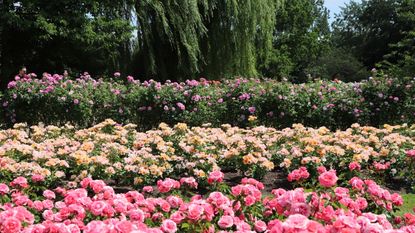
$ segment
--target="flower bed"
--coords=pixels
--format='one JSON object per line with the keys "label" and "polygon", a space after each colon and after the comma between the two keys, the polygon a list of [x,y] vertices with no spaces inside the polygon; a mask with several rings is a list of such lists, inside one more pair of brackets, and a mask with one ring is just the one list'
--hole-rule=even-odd
{"label": "flower bed", "polygon": [[6,123],[25,122],[32,124],[43,122],[47,124],[62,125],[68,122],[82,126],[91,126],[108,118],[121,122],[128,122],[136,124],[142,129],[150,129],[162,122],[172,124],[184,122],[192,126],[210,123],[217,127],[225,123],[245,127],[253,123],[278,128],[288,127],[295,123],[301,123],[311,127],[325,126],[329,128],[346,128],[355,123],[378,126],[384,123],[395,123],[414,122],[415,98],[413,79],[407,78],[394,79],[380,75],[359,83],[348,83],[325,81],[319,81],[303,84],[294,84],[269,80],[239,79],[223,81],[191,80],[182,83],[170,82],[163,84],[153,81],[139,82],[130,76],[123,80],[117,75],[113,81],[96,80],[85,74],[77,79],[71,80],[58,75],[47,75],[41,79],[30,76],[9,83],[2,99],[3,110],[6,116]]}
{"label": "flower bed", "polygon": [[382,184],[388,184],[395,183],[394,178],[403,178],[400,182],[403,187],[410,188],[410,185],[414,185],[415,178],[412,172],[414,168],[415,158],[413,149],[415,144],[414,139],[415,126],[401,125],[394,126],[386,125],[382,128],[362,126],[355,124],[352,127],[344,131],[339,131],[333,132],[324,127],[316,129],[311,128],[307,128],[301,125],[294,125],[293,128],[288,128],[281,131],[281,137],[275,149],[277,151],[274,155],[272,161],[281,163],[277,164],[289,174],[288,178],[302,186],[311,187],[316,184],[318,174],[324,171],[324,167],[333,168],[342,174],[342,179],[347,180],[354,176],[366,177],[370,177],[375,179]]}
{"label": "flower bed", "polygon": [[205,180],[207,172],[217,169],[229,167],[235,170],[244,171],[246,175],[259,175],[274,168],[273,163],[268,159],[272,156],[266,144],[272,144],[276,137],[269,137],[275,130],[262,127],[251,130],[242,129],[225,125],[221,128],[197,127],[189,129],[186,124],[178,124],[171,128],[165,124],[161,124],[158,130],[151,130],[144,133],[136,131],[134,125],[130,124],[122,126],[111,120],[107,120],[88,129],[75,130],[72,126],[57,127],[53,126],[42,127],[38,126],[26,127],[22,124],[15,125],[14,129],[0,131],[0,170],[4,179],[12,180],[17,174],[27,177],[36,174],[47,177],[49,182],[55,182],[63,180],[79,180],[89,176],[100,179],[113,180],[120,185],[135,185],[150,184],[163,177],[179,177],[183,175],[193,175]]}
{"label": "flower bed", "polygon": [[[415,231],[415,214],[407,213],[401,216],[395,214],[403,202],[402,197],[380,185],[390,183],[385,174],[407,178],[406,182],[411,183],[415,156],[414,127],[405,125],[395,126],[386,125],[381,129],[354,125],[349,130],[332,132],[324,127],[315,129],[297,125],[281,130],[261,126],[246,129],[224,125],[220,128],[204,127],[189,127],[181,122],[173,127],[161,123],[157,129],[139,133],[132,124],[120,125],[110,119],[90,128],[80,129],[67,125],[61,127],[40,125],[28,127],[24,124],[16,124],[12,129],[0,130],[0,232],[10,233],[14,232],[37,233],[41,232],[86,233],[199,232],[405,232],[411,233]],[[266,187],[258,180],[247,177],[241,179],[238,184],[230,184],[221,170],[237,170],[243,176],[254,176],[260,178],[269,172],[278,171],[298,188],[288,189]]]}
{"label": "flower bed", "polygon": [[277,130],[273,128],[257,127],[246,129],[224,125],[220,128],[202,127],[189,127],[181,122],[173,127],[161,123],[159,128],[145,132],[136,131],[133,124],[120,125],[111,120],[107,120],[90,128],[76,130],[73,126],[67,125],[62,127],[50,126],[33,126],[29,128],[23,124],[17,124],[11,129],[0,131],[0,165],[1,179],[9,182],[18,176],[30,177],[34,175],[46,176],[48,185],[60,185],[64,181],[79,181],[88,176],[113,182],[119,185],[138,186],[152,184],[157,180],[165,177],[178,178],[185,176],[195,176],[199,182],[206,184],[206,174],[214,170],[234,171],[243,176],[261,178],[269,172],[277,171],[294,184],[303,187],[313,187],[318,181],[318,176],[327,169],[335,169],[340,175],[339,184],[345,184],[354,176],[374,179],[378,182],[385,185],[396,183],[392,178],[401,179],[401,187],[408,188],[414,184],[414,167],[415,127],[406,125],[396,126],[385,125],[384,129],[356,125],[344,131],[333,132],[324,127],[316,129],[308,128],[298,124],[282,130]]}
{"label": "flower bed", "polygon": [[86,233],[129,232],[164,232],[168,233],[181,232],[409,232],[415,231],[415,215],[408,213],[403,217],[393,216],[391,211],[402,204],[402,198],[397,194],[392,194],[381,188],[372,180],[351,179],[347,187],[336,187],[335,183],[320,182],[313,192],[307,192],[300,188],[294,190],[274,189],[270,195],[263,195],[263,184],[253,179],[243,179],[241,183],[230,188],[222,183],[223,174],[209,174],[210,190],[205,196],[192,194],[197,190],[198,182],[192,177],[183,178],[179,181],[168,178],[157,182],[157,190],[150,186],[145,187],[141,190],[117,194],[112,187],[108,186],[101,180],[83,179],[79,185],[73,183],[71,188],[59,187],[53,190],[47,189],[35,189],[43,183],[38,179],[32,179],[29,184],[25,178],[19,176],[9,184],[0,183],[0,230],[5,233],[24,232],[65,232],[76,233],[82,231]]}

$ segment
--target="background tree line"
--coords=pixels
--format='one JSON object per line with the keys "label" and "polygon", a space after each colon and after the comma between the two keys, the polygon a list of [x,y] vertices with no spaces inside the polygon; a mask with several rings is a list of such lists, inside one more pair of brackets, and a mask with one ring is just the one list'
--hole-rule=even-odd
{"label": "background tree line", "polygon": [[63,69],[69,69],[75,74],[84,70],[96,75],[109,74],[117,70],[143,79],[178,80],[203,76],[212,79],[217,79],[235,76],[262,76],[274,78],[288,78],[294,81],[305,81],[307,77],[338,78],[349,81],[366,78],[373,67],[380,67],[396,75],[414,75],[415,68],[415,0],[364,0],[347,4],[330,27],[328,20],[329,11],[324,7],[324,0],[173,0],[123,0],[117,1],[99,0],[24,0],[20,1],[0,0],[0,75],[3,86],[16,72],[19,66],[27,65],[30,71],[40,73],[44,71],[62,73]]}

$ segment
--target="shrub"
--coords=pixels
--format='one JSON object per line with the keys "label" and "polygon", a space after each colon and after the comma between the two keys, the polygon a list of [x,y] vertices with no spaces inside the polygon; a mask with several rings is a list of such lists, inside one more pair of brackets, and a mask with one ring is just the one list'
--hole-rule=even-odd
{"label": "shrub", "polygon": [[106,81],[92,79],[87,73],[74,80],[65,79],[58,75],[47,76],[42,79],[25,79],[11,82],[3,98],[3,109],[6,115],[6,123],[23,122],[34,124],[41,122],[48,124],[61,125],[67,122],[81,126],[90,126],[109,118],[122,122],[138,124],[140,129],[149,129],[156,126],[161,122],[171,123],[184,122],[191,126],[211,123],[216,126],[226,123],[244,127],[250,124],[249,115],[257,118],[256,123],[277,128],[287,127],[295,123],[301,123],[307,126],[326,126],[330,128],[346,128],[355,123],[378,126],[384,123],[414,122],[414,101],[413,78],[394,79],[380,73],[369,80],[352,83],[346,83],[339,81],[317,81],[309,83],[295,84],[270,80],[260,80],[239,78],[222,82],[189,80],[183,83],[169,82],[162,84],[151,80],[143,82],[136,81],[130,76],[126,80]]}

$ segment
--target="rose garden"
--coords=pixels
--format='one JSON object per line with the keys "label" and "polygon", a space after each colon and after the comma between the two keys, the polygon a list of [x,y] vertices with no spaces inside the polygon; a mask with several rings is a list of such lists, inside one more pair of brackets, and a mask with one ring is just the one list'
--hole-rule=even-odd
{"label": "rose garden", "polygon": [[[414,96],[411,79],[398,82],[383,76],[372,77],[371,81],[358,83],[328,82],[296,85],[287,83],[242,79],[226,82],[195,81],[158,83],[154,81],[140,82],[130,76],[125,78],[116,73],[112,82],[94,79],[87,74],[75,79],[64,78],[60,75],[49,75],[39,79],[33,74],[25,78],[12,81],[3,95],[4,130],[0,130],[0,168],[1,172],[0,199],[1,207],[0,218],[1,232],[259,232],[414,232],[415,216],[412,212],[415,182],[415,126],[404,123],[414,117],[411,103]],[[382,127],[364,126],[381,122]],[[397,116],[385,113],[394,110]],[[349,123],[349,127],[334,128]],[[394,92],[403,87],[406,91]],[[384,122],[396,122],[390,126]]]}

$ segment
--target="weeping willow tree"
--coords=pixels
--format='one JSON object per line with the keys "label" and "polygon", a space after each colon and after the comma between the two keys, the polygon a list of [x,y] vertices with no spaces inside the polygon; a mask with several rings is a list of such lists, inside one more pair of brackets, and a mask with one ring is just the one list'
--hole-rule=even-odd
{"label": "weeping willow tree", "polygon": [[218,78],[237,75],[251,76],[258,75],[257,70],[258,64],[266,64],[272,47],[273,32],[275,25],[277,8],[282,0],[145,0],[140,0],[135,3],[137,18],[137,45],[135,59],[132,65],[139,74],[144,74],[148,77],[155,76],[159,79],[182,79],[192,77],[196,75],[204,75],[210,78]]}
{"label": "weeping willow tree", "polygon": [[216,77],[235,75],[253,76],[258,75],[257,68],[260,64],[265,65],[268,61],[269,53],[272,49],[273,31],[275,27],[276,20],[275,16],[279,1],[273,0],[235,0],[229,1],[217,0],[211,6],[212,11],[207,21],[208,32],[205,41],[206,64],[204,73]]}

